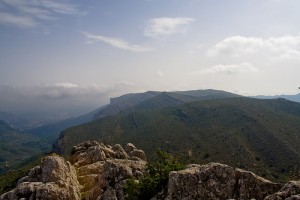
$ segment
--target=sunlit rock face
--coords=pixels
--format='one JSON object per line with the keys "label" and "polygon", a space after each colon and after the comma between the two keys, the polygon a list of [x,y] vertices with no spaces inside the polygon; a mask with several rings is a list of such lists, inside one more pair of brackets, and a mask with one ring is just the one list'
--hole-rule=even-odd
{"label": "sunlit rock face", "polygon": [[138,149],[132,144],[128,144],[123,147],[118,144],[112,147],[95,141],[88,141],[73,147],[70,157],[70,162],[57,155],[47,156],[42,160],[41,166],[37,166],[31,169],[27,176],[20,179],[17,184],[16,188],[4,194],[0,198],[1,200],[22,199],[58,200],[61,199],[67,200],[94,199],[125,199],[123,188],[128,178],[133,178],[138,179],[143,176],[146,166],[146,157],[144,152]]}

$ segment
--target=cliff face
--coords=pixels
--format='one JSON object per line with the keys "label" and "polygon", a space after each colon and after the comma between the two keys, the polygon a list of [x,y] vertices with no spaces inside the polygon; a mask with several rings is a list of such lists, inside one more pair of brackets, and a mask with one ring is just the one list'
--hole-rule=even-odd
{"label": "cliff face", "polygon": [[[88,141],[73,147],[70,157],[70,162],[65,160],[57,155],[47,156],[42,160],[42,164],[30,170],[29,174],[19,180],[15,189],[0,196],[0,200],[29,199],[42,199],[55,200],[59,199],[72,200],[86,199],[87,200],[121,200],[125,199],[123,188],[129,178],[133,178],[138,181],[144,174],[146,170],[146,157],[143,151],[138,149],[132,144],[128,144],[123,147],[120,145],[110,146],[94,141]],[[283,185],[271,182],[258,176],[251,172],[233,168],[227,165],[216,163],[211,163],[206,165],[190,165],[184,170],[170,173],[168,187],[165,195],[158,194],[153,200],[179,200],[184,199],[188,200],[197,199],[263,199],[267,200],[278,199],[286,199],[290,200],[295,199],[300,199],[300,181],[292,181],[283,186]]]}

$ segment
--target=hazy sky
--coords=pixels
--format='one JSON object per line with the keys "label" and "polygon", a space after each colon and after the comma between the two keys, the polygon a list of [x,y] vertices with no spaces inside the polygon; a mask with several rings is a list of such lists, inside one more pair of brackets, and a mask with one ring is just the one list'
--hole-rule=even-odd
{"label": "hazy sky", "polygon": [[294,94],[298,92],[300,69],[300,0],[125,0],[0,0],[0,110],[19,109],[23,106],[25,110],[38,105],[66,106],[83,105],[87,109],[103,105],[110,97],[130,92],[138,92],[150,90],[164,90],[219,89],[246,95]]}

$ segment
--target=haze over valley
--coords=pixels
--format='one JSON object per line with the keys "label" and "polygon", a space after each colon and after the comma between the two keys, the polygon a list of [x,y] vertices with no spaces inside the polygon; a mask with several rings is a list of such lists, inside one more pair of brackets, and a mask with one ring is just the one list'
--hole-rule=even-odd
{"label": "haze over valley", "polygon": [[[202,0],[126,0],[93,1],[67,0],[0,0],[0,200],[13,199],[126,199],[150,199],[155,196],[156,200],[177,199],[271,199],[300,197],[300,83],[299,79],[300,69],[300,1],[296,0],[212,0],[208,1]],[[189,185],[198,188],[191,192]],[[289,188],[299,188],[291,192]]]}

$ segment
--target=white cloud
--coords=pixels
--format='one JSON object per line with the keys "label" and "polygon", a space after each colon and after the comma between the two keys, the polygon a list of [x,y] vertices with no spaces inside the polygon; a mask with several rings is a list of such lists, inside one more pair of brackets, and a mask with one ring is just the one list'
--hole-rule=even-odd
{"label": "white cloud", "polygon": [[67,82],[63,82],[59,83],[56,83],[52,85],[56,87],[69,88],[75,88],[80,87],[76,84],[75,84]]}
{"label": "white cloud", "polygon": [[86,37],[88,39],[87,43],[91,43],[93,41],[98,41],[106,43],[114,47],[131,51],[138,52],[145,52],[154,50],[154,49],[149,47],[138,45],[128,43],[128,42],[121,39],[109,37],[99,35],[95,35],[84,32],[83,33]]}
{"label": "white cloud", "polygon": [[2,0],[0,3],[0,22],[3,24],[19,27],[24,27],[31,28],[35,27],[45,20],[54,20],[58,19],[58,15],[64,14],[65,15],[76,15],[84,13],[79,10],[76,5],[66,3],[62,3],[58,1],[52,0],[43,1],[31,0]]}
{"label": "white cloud", "polygon": [[9,25],[24,28],[31,28],[36,27],[37,23],[35,20],[29,17],[19,16],[13,15],[9,13],[4,12],[0,12],[0,24]]}
{"label": "white cloud", "polygon": [[144,31],[144,35],[150,37],[154,37],[165,36],[174,34],[179,33],[185,33],[187,30],[188,24],[189,24],[195,20],[192,18],[187,18],[179,17],[177,18],[153,18],[148,21],[148,25],[146,27]]}
{"label": "white cloud", "polygon": [[257,53],[261,55],[263,54],[271,58],[279,58],[277,57],[293,59],[292,58],[298,58],[300,51],[300,35],[293,36],[291,35],[285,35],[287,36],[277,37],[263,38],[253,37],[235,36],[227,38],[220,42],[215,45],[207,51],[207,56],[230,56],[239,57],[243,56],[250,55]]}
{"label": "white cloud", "polygon": [[163,72],[160,70],[159,71],[158,69],[157,74],[159,77],[164,77],[165,76]]}
{"label": "white cloud", "polygon": [[44,7],[53,11],[54,12],[62,14],[66,14],[71,15],[75,14],[75,15],[79,14],[83,14],[83,12],[79,10],[77,6],[72,4],[68,4],[59,2],[52,1],[46,0],[48,1],[41,1],[41,3]]}
{"label": "white cloud", "polygon": [[108,103],[110,98],[122,95],[123,94],[133,92],[140,89],[134,83],[124,80],[112,85],[105,85],[93,84],[83,85],[67,82],[37,85],[29,87],[0,86],[0,111],[19,113],[35,112],[47,114],[51,113],[55,116],[62,112],[74,113],[72,114],[77,116],[79,109],[83,113],[88,112],[95,108]]}
{"label": "white cloud", "polygon": [[208,74],[224,73],[227,74],[234,74],[244,72],[254,72],[258,71],[258,69],[254,67],[251,63],[240,63],[242,64],[225,65],[219,64],[221,65],[216,65],[210,68],[206,69],[202,71],[201,72],[201,73]]}

